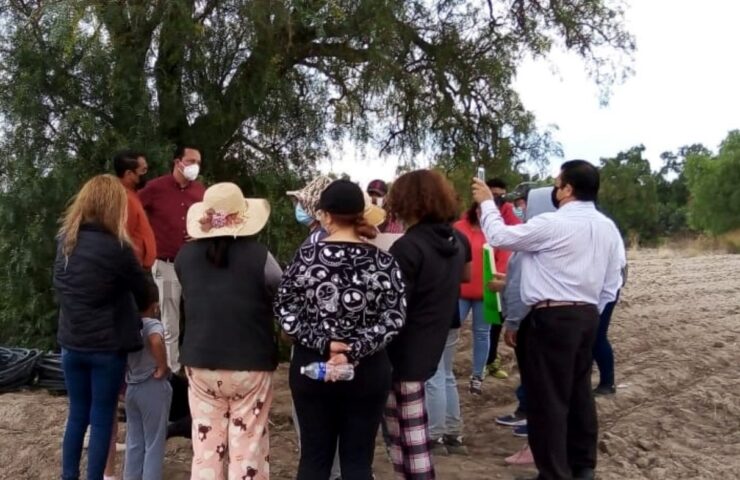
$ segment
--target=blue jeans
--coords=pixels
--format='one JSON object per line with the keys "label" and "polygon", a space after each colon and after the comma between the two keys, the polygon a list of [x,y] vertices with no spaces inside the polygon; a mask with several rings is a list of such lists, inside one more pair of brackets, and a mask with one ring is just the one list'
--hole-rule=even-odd
{"label": "blue jeans", "polygon": [[112,429],[112,420],[116,408],[118,395],[124,376],[127,355],[115,352],[84,352],[62,349],[62,363],[69,402],[69,409],[62,450],[62,480],[78,480],[80,476],[80,463],[85,433],[90,424],[91,430],[88,452],[88,480],[99,480],[103,477]]}
{"label": "blue jeans", "polygon": [[521,382],[515,390],[515,394],[519,403],[515,413],[526,416],[527,409],[526,392],[523,384]]}
{"label": "blue jeans", "polygon": [[459,303],[460,320],[464,322],[471,309],[473,319],[472,323],[473,341],[473,375],[482,378],[484,369],[487,363],[490,346],[490,334],[491,326],[485,321],[483,311],[483,300],[470,300],[460,298]]}
{"label": "blue jeans", "polygon": [[435,440],[445,435],[459,436],[462,432],[462,423],[459,398],[456,380],[453,370],[453,361],[459,338],[459,329],[451,329],[448,334],[446,344],[436,372],[425,384],[426,395],[425,399],[428,417],[430,437]]}
{"label": "blue jeans", "polygon": [[608,339],[608,331],[613,311],[619,297],[619,292],[615,301],[608,303],[600,315],[599,325],[595,342],[593,348],[593,357],[598,367],[600,374],[599,386],[612,386],[615,384],[614,365],[614,356],[612,347]]}

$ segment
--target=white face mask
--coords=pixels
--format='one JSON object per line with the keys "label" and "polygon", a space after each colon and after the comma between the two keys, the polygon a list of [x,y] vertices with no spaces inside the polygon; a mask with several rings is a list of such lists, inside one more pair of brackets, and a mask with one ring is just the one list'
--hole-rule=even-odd
{"label": "white face mask", "polygon": [[199,172],[199,164],[193,164],[184,167],[182,172],[184,177],[188,180],[193,181],[197,179]]}

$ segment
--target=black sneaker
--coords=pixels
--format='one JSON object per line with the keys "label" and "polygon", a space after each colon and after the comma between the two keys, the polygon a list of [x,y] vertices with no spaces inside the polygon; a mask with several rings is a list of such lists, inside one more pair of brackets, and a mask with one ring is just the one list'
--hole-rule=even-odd
{"label": "black sneaker", "polygon": [[594,395],[599,396],[605,396],[612,395],[616,394],[616,387],[613,385],[599,385],[593,390]]}
{"label": "black sneaker", "polygon": [[594,469],[589,468],[585,468],[578,471],[579,472],[574,472],[573,479],[576,480],[595,480],[595,474]]}
{"label": "black sneaker", "polygon": [[430,451],[433,455],[438,456],[448,456],[449,452],[442,436],[440,438],[430,441]]}
{"label": "black sneaker", "polygon": [[470,380],[469,388],[469,392],[474,395],[482,395],[482,378],[477,376],[472,376]]}
{"label": "black sneaker", "polygon": [[443,440],[448,452],[451,454],[468,456],[469,453],[466,447],[463,443],[463,436],[444,435]]}
{"label": "black sneaker", "polygon": [[516,411],[515,413],[503,416],[497,417],[495,421],[497,424],[510,427],[515,427],[525,425],[527,424],[527,420],[526,416]]}

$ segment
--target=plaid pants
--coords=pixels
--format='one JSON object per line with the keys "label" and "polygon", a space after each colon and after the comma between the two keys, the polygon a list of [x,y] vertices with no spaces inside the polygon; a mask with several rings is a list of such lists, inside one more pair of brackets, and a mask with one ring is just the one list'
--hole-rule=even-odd
{"label": "plaid pants", "polygon": [[398,479],[409,480],[435,480],[435,474],[429,447],[429,438],[425,400],[424,382],[393,382],[384,413],[384,419],[386,423],[390,446],[391,459]]}

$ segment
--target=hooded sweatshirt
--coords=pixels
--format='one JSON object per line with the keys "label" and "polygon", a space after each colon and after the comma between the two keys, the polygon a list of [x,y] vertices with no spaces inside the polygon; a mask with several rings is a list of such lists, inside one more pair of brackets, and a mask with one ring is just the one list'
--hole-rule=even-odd
{"label": "hooded sweatshirt", "polygon": [[435,374],[457,306],[458,293],[465,261],[465,252],[453,228],[446,223],[420,223],[409,228],[406,233],[393,244],[390,251],[399,264],[406,284],[407,306],[406,323],[401,332],[389,345],[388,350],[392,365],[394,381],[425,381]]}
{"label": "hooded sweatshirt", "polygon": [[[522,252],[515,252],[509,262],[505,289],[502,293],[502,313],[505,319],[505,326],[507,330],[517,331],[521,322],[530,311],[530,307],[524,304],[521,298],[520,287],[521,289],[522,257]],[[526,212],[526,221],[540,214],[555,211],[551,198],[552,187],[544,187],[529,191]]]}

